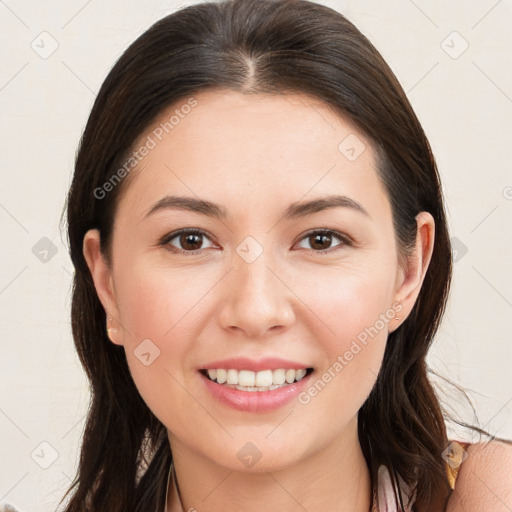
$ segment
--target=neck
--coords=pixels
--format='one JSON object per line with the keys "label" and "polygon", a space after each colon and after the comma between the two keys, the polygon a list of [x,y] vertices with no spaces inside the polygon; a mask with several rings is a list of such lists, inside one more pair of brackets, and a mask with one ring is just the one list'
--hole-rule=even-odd
{"label": "neck", "polygon": [[281,469],[261,472],[241,472],[222,466],[190,449],[170,434],[169,438],[173,457],[173,462],[181,499],[181,510],[178,497],[171,481],[169,487],[166,512],[178,512],[192,510],[207,510],[211,512],[223,512],[227,510],[243,510],[249,512],[259,512],[266,509],[271,502],[274,510],[306,510],[310,512],[318,512],[328,510],[339,512],[369,512],[371,500],[370,474],[357,437],[357,419],[339,437],[319,451],[295,464]]}

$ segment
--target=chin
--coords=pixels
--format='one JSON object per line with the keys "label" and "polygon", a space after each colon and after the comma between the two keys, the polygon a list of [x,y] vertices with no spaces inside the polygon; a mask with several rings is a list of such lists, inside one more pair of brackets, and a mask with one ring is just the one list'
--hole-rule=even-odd
{"label": "chin", "polygon": [[203,454],[215,463],[229,470],[246,473],[261,473],[285,470],[299,463],[303,458],[307,457],[312,448],[311,444],[301,436],[291,436],[284,433],[280,436],[276,435],[274,439],[269,439],[268,434],[269,430],[265,429],[264,433],[260,432],[258,436],[251,435],[241,436],[223,443],[214,443],[220,450]]}

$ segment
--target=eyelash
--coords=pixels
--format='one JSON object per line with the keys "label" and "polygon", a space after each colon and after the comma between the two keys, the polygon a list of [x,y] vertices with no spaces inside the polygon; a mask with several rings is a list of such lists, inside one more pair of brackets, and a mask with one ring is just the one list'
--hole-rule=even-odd
{"label": "eyelash", "polygon": [[[203,236],[212,241],[210,236],[204,230],[189,228],[185,228],[171,233],[165,236],[160,240],[159,245],[167,247],[172,252],[179,254],[183,254],[190,256],[198,254],[205,249],[201,249],[194,251],[187,251],[179,249],[170,245],[171,240],[172,240],[183,234],[192,235]],[[307,249],[316,254],[326,254],[344,246],[348,247],[352,247],[354,244],[351,238],[335,230],[327,229],[316,229],[305,233],[299,240],[299,242],[313,235],[319,234],[322,235],[328,235],[338,239],[341,243],[324,251],[311,249]]]}

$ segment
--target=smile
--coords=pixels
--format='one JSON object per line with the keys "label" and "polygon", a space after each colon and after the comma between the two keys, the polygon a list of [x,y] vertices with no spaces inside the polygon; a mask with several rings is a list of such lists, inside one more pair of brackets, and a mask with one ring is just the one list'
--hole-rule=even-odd
{"label": "smile", "polygon": [[243,391],[256,392],[272,391],[301,380],[310,372],[311,374],[312,368],[296,369],[288,369],[280,368],[282,369],[269,370],[271,369],[256,372],[249,370],[223,369],[216,369],[200,370],[203,374],[212,381],[222,385]]}
{"label": "smile", "polygon": [[303,364],[276,358],[269,358],[259,361],[250,360],[245,358],[235,358],[221,361],[213,362],[198,370],[209,396],[216,402],[239,411],[257,413],[269,412],[282,407],[289,403],[301,393],[307,386],[314,369]]}

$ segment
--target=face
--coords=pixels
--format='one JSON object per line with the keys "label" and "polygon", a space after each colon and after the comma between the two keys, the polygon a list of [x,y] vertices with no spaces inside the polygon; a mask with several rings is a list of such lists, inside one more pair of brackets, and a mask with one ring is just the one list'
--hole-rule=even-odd
{"label": "face", "polygon": [[[336,445],[355,441],[357,412],[370,392],[380,368],[388,333],[397,327],[411,309],[420,286],[432,238],[432,223],[424,222],[418,233],[427,233],[418,247],[427,247],[408,268],[400,268],[389,199],[377,173],[375,157],[369,141],[349,123],[316,99],[304,96],[245,95],[219,90],[196,94],[197,105],[168,132],[155,131],[180,105],[171,107],[140,139],[140,145],[152,138],[155,143],[134,171],[117,210],[113,234],[112,267],[107,267],[95,251],[98,233],[91,230],[84,239],[84,250],[102,303],[114,319],[113,342],[124,346],[131,373],[143,399],[168,429],[171,446],[183,446],[227,469],[262,471],[290,465]],[[262,459],[252,467],[244,456],[260,455]],[[182,202],[159,203],[165,196],[182,198]],[[237,389],[235,385],[247,385],[253,390]]]}

